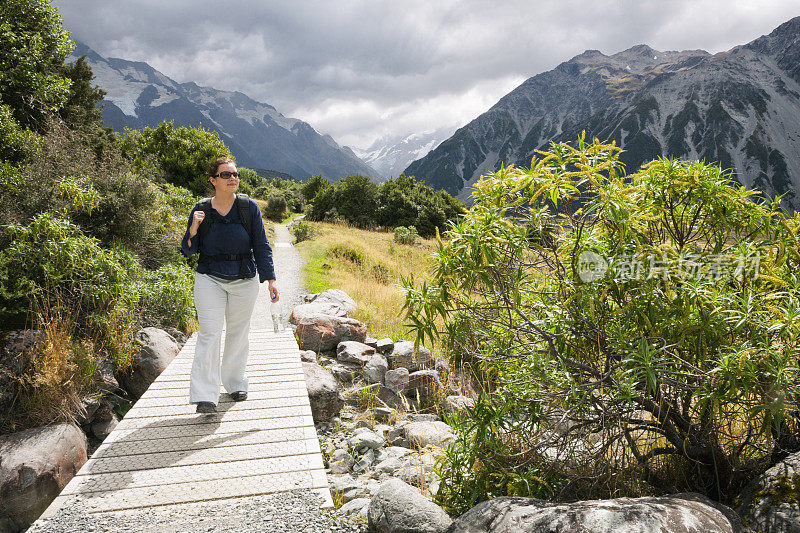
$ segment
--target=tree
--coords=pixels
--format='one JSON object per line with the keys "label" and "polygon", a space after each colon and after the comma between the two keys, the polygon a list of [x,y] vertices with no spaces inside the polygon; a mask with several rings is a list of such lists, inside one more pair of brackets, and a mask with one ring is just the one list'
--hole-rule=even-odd
{"label": "tree", "polygon": [[[724,501],[751,477],[787,453],[800,449],[796,408],[800,390],[798,370],[800,323],[800,245],[797,235],[800,219],[787,219],[777,200],[768,202],[741,188],[716,165],[661,159],[649,163],[641,172],[623,178],[616,146],[579,141],[577,148],[556,143],[527,169],[505,168],[476,184],[475,204],[439,247],[432,281],[418,286],[406,279],[406,310],[419,338],[439,337],[456,359],[473,368],[485,388],[468,424],[459,426],[459,445],[451,449],[438,498],[452,509],[462,509],[484,498],[505,494],[574,498],[694,490]],[[548,243],[531,235],[532,228],[555,228]]]}
{"label": "tree", "polygon": [[199,195],[205,195],[210,189],[208,178],[208,168],[217,157],[230,155],[229,150],[215,132],[199,128],[175,127],[173,121],[166,121],[153,128],[146,127],[141,130],[127,130],[122,142],[123,154],[131,160],[135,169],[147,169],[155,173],[163,170],[166,180],[170,183],[185,187]]}
{"label": "tree", "polygon": [[306,181],[302,187],[301,192],[307,203],[308,202],[313,202],[318,193],[322,190],[331,187],[331,183],[320,175],[316,174]]}
{"label": "tree", "polygon": [[57,9],[44,0],[4,0],[0,16],[0,103],[9,107],[15,121],[20,127],[41,133],[45,131],[47,118],[59,110],[69,98],[70,80],[63,72],[63,61],[73,48],[68,32],[63,28]]}

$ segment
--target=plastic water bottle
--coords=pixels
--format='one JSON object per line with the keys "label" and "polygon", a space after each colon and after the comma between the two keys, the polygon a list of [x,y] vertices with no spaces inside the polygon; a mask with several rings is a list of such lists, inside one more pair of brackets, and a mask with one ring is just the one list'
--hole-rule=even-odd
{"label": "plastic water bottle", "polygon": [[272,301],[270,305],[270,312],[273,323],[273,327],[274,333],[278,333],[280,331],[282,324],[282,315],[281,308],[280,304],[276,301]]}

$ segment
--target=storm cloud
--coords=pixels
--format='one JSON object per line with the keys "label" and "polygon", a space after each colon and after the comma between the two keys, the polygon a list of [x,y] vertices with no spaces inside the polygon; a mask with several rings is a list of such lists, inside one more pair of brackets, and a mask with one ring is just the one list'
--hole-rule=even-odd
{"label": "storm cloud", "polygon": [[800,14],[800,0],[699,1],[695,0],[493,1],[299,1],[139,0],[124,2],[101,0],[54,0],[71,35],[105,56],[146,62],[178,82],[193,81],[201,85],[242,92],[255,99],[272,105],[285,115],[303,119],[343,144],[365,148],[376,138],[388,134],[402,134],[465,125],[528,77],[552,68],[589,48],[612,54],[642,43],[659,50],[698,49],[720,52],[769,32],[781,23]]}

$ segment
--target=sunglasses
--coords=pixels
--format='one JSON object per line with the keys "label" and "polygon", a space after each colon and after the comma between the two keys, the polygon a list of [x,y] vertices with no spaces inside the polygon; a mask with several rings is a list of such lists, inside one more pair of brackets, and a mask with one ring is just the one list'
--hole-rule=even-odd
{"label": "sunglasses", "polygon": [[239,172],[223,171],[212,177],[214,177],[227,179],[234,178],[239,178]]}

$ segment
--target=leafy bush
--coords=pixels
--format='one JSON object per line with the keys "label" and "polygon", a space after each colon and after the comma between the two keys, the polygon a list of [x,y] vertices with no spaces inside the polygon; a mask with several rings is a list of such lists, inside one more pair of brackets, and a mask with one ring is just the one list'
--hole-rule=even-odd
{"label": "leafy bush", "polygon": [[208,168],[215,159],[223,155],[229,155],[228,149],[215,132],[197,128],[175,127],[173,121],[166,121],[153,128],[146,127],[141,130],[128,130],[121,144],[123,154],[131,160],[134,169],[152,173],[157,177],[163,170],[164,178],[170,183],[185,187],[197,195],[204,196],[211,188],[208,178]]}
{"label": "leafy bush", "polygon": [[269,196],[265,209],[263,211],[263,216],[274,221],[280,221],[285,217],[287,210],[287,206],[285,198],[281,195]]}
{"label": "leafy bush", "polygon": [[303,241],[311,239],[318,234],[318,230],[316,226],[303,220],[299,220],[288,227],[295,238],[295,243],[303,242]]}
{"label": "leafy bush", "polygon": [[[418,337],[443,336],[450,349],[473,368],[485,388],[469,422],[456,427],[463,447],[453,451],[444,469],[438,498],[451,509],[463,509],[472,503],[501,493],[574,498],[695,490],[721,501],[732,496],[751,477],[790,452],[800,449],[797,411],[800,320],[798,219],[786,220],[777,203],[765,204],[740,187],[715,165],[664,159],[651,162],[639,173],[622,178],[616,146],[579,141],[577,148],[557,143],[528,169],[506,168],[476,185],[475,205],[438,248],[433,280],[418,287],[406,279],[406,309]],[[552,245],[532,236],[531,228],[555,228]]]}
{"label": "leafy bush", "polygon": [[412,245],[416,243],[419,236],[415,227],[413,226],[406,227],[402,226],[397,226],[394,231],[394,242],[401,244],[405,244]]}
{"label": "leafy bush", "polygon": [[133,254],[120,248],[103,249],[95,238],[84,235],[76,225],[51,213],[43,213],[36,216],[29,226],[12,225],[8,229],[11,235],[11,243],[0,252],[0,272],[5,282],[0,288],[0,321],[6,324],[24,325],[32,294],[47,298],[50,306],[62,305],[72,309],[78,327],[91,323],[89,315],[107,312],[115,301],[121,297],[136,268],[135,258]]}
{"label": "leafy bush", "polygon": [[165,265],[154,271],[143,270],[131,289],[133,300],[132,311],[138,315],[138,319],[140,327],[176,327],[184,331],[191,329],[195,323],[195,312],[193,295],[194,271],[184,263],[173,263]]}

